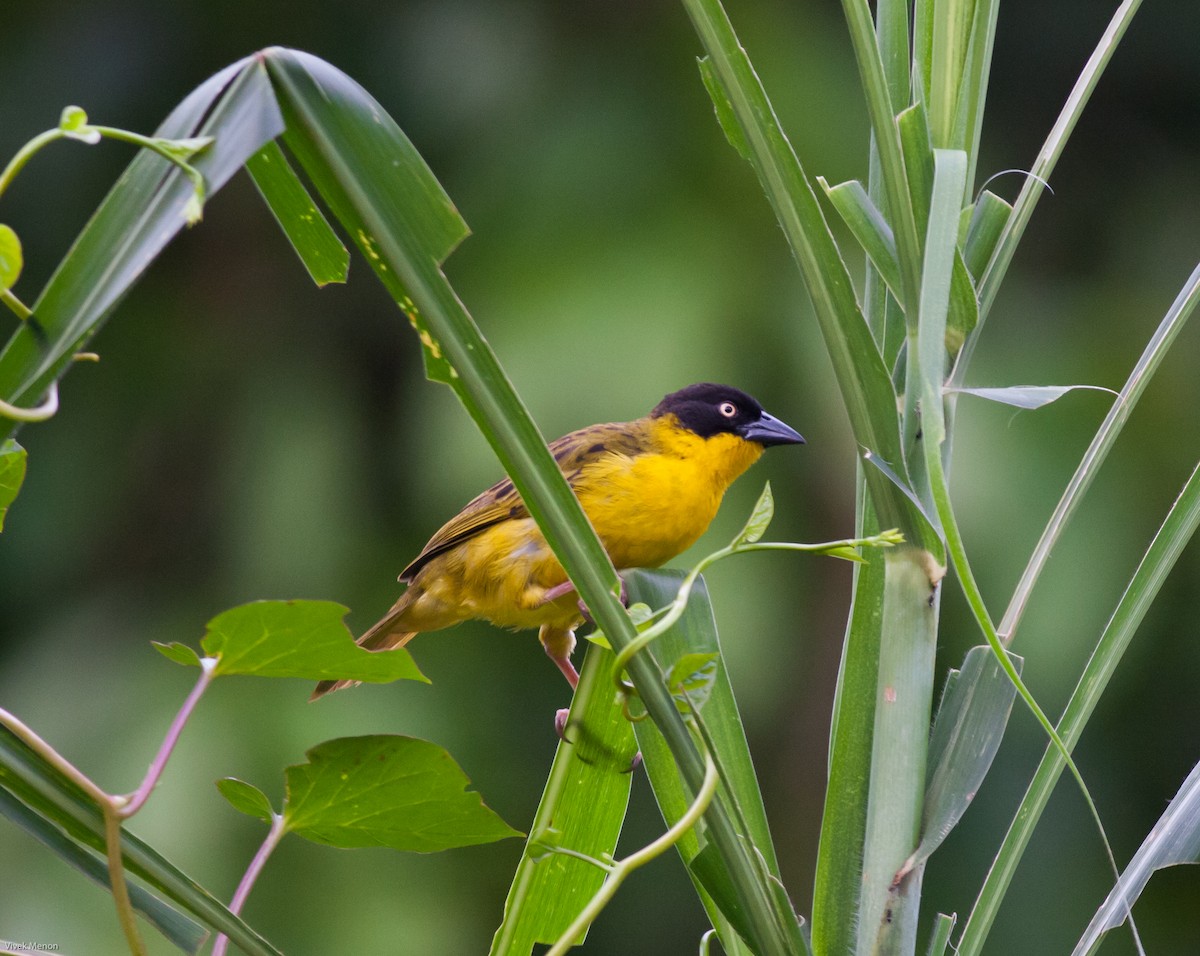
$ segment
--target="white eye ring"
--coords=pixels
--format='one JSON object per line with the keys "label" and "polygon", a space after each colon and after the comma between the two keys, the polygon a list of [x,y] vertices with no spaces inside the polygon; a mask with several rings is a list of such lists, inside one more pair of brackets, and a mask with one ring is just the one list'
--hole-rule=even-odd
{"label": "white eye ring", "polygon": [[718,408],[719,413],[727,418],[732,418],[736,416],[738,412],[737,407],[731,402],[726,401],[720,404]]}

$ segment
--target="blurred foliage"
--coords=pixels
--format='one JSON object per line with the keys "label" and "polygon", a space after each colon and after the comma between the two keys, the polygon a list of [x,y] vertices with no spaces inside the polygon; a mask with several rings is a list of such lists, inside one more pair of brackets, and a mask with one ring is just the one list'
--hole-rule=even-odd
{"label": "blurred foliage", "polygon": [[[117,0],[62,6],[16,0],[0,37],[0,158],[79,103],[96,122],[149,132],[201,80],[249,50],[278,43],[312,51],[354,76],[389,108],[433,168],[475,232],[446,269],[548,437],[596,420],[637,417],[670,390],[704,378],[742,385],[810,439],[802,453],[769,457],[738,487],[700,550],[735,533],[767,476],[777,492],[773,536],[818,541],[851,533],[853,452],[802,286],[754,177],[725,142],[693,62],[699,47],[678,5],[656,2],[441,0],[396,4]],[[30,474],[0,537],[0,699],[106,788],[134,787],[191,680],[151,650],[149,640],[197,642],[206,619],[255,598],[321,598],[350,605],[352,629],[370,624],[399,593],[393,577],[443,519],[498,475],[494,458],[448,391],[427,386],[403,318],[357,260],[348,287],[315,291],[246,177],[239,176],[155,266],[94,344],[103,359],[68,376],[57,418],[21,432]],[[1199,255],[1200,62],[1194,51],[1200,8],[1184,0],[1145,7],[1101,85],[1038,212],[976,356],[975,384],[1119,384]],[[271,781],[317,740],[370,733],[410,733],[447,747],[494,809],[520,829],[531,819],[555,746],[552,718],[567,690],[532,638],[468,626],[411,645],[432,686],[365,687],[310,707],[301,681],[232,681],[209,692],[136,831],[217,893],[231,893],[261,834],[224,804],[212,782],[224,776]],[[715,568],[708,579],[789,888],[807,912],[823,788],[828,717],[848,595],[848,566],[786,555],[751,555]],[[375,850],[343,852],[295,841],[281,845],[251,897],[245,916],[286,952],[481,953],[495,928],[520,847],[516,841],[426,857]],[[1186,331],[1050,565],[1016,642],[1030,686],[1051,712],[1061,703],[1157,523],[1197,459],[1200,329]],[[1128,858],[1194,762],[1200,669],[1193,547],[1169,582],[1078,752],[1120,857]],[[998,612],[1108,399],[1082,391],[1036,413],[962,401],[954,475],[959,517],[993,613]],[[808,170],[837,181],[865,175],[867,125],[837,4],[746,0],[728,6]],[[981,175],[1028,164],[1109,14],[1109,3],[1006,1],[1001,8]],[[1061,786],[999,918],[991,948],[1060,952],[1074,940],[1106,890],[1106,867],[1076,794]],[[3,218],[21,233],[27,261],[16,292],[30,300],[132,152],[67,143],[41,154],[4,198]],[[22,879],[0,893],[0,935],[100,956],[123,953],[110,899],[14,828],[2,826],[0,858],[21,863]],[[934,859],[925,883],[929,906],[962,912],[970,902],[1043,742],[1031,720],[1018,716],[976,804]],[[705,920],[678,862],[666,857],[632,878],[589,936],[587,953],[694,953]],[[1197,873],[1188,867],[1156,877],[1136,913],[1149,951],[1193,953]],[[954,587],[947,590],[940,675],[977,641]],[[662,830],[644,779],[637,778],[627,848]],[[1087,878],[1063,887],[1058,860],[1090,860]],[[1011,173],[989,187],[1011,200],[1020,180]]]}

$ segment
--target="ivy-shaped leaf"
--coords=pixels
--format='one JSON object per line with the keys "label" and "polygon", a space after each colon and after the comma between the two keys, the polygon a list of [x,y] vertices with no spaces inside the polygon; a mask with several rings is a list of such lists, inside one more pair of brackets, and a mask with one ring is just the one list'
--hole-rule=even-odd
{"label": "ivy-shaped leaf", "polygon": [[27,453],[14,439],[6,439],[0,446],[0,531],[3,530],[4,519],[8,509],[19,493],[26,471]]}
{"label": "ivy-shaped leaf", "polygon": [[[352,680],[380,683],[403,679],[427,681],[405,648],[372,652],[358,646],[343,621],[347,608],[334,602],[301,600],[252,602],[226,611],[209,621],[201,645],[206,656],[218,659],[214,675],[234,674],[319,680]],[[199,666],[199,656],[184,644],[155,645],[160,652],[177,663]]]}
{"label": "ivy-shaped leaf", "polygon": [[378,735],[330,740],[307,751],[308,763],[289,767],[286,772],[287,793],[284,812],[286,828],[311,841],[344,848],[384,846],[407,851],[430,852],[521,836],[483,803],[479,793],[468,790],[469,780],[445,749],[424,740],[396,735]]}

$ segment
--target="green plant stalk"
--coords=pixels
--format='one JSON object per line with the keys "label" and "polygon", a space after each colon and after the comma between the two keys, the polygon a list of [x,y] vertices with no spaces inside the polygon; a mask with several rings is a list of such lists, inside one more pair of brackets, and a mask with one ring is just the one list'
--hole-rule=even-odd
{"label": "green plant stalk", "polygon": [[[893,878],[918,843],[925,784],[925,767],[931,711],[940,589],[933,587],[921,552],[902,548],[885,556],[882,613],[882,634],[875,702],[870,784],[862,867],[862,893],[857,918],[858,934],[856,954],[867,956],[875,951],[876,935],[886,920],[907,926],[901,913],[889,911]],[[912,913],[911,934],[915,941],[916,919]]]}
{"label": "green plant stalk", "polygon": [[1012,641],[1033,589],[1061,534],[1087,491],[1141,396],[1200,299],[1200,264],[1193,271],[1143,351],[1077,467],[1029,559],[998,628],[1002,643],[1007,647]]}
{"label": "green plant stalk", "polygon": [[54,128],[37,135],[22,146],[0,173],[0,197],[5,192],[20,171],[35,154],[49,144],[65,137],[66,133],[58,128]]}
{"label": "green plant stalk", "polygon": [[57,413],[59,406],[59,399],[57,381],[52,381],[49,385],[45,398],[39,405],[28,408],[22,407],[0,400],[0,417],[23,423],[29,423],[45,421],[51,418]]}
{"label": "green plant stalk", "polygon": [[[941,568],[933,566],[927,551],[885,559],[882,630],[872,743],[871,778],[863,856],[863,876],[856,951],[860,955],[914,952],[920,899],[920,874],[913,872],[897,887],[895,877],[918,844],[925,796],[927,751],[932,707]],[[923,437],[912,436],[917,450],[937,458],[944,433],[940,388],[950,276],[966,160],[960,151],[937,150],[921,271],[921,286],[908,324],[906,432],[909,417],[918,422]]]}
{"label": "green plant stalk", "polygon": [[1141,0],[1125,0],[1115,13],[1079,77],[1027,176],[984,274],[978,285],[979,317],[975,333],[969,337],[960,352],[948,385],[962,386],[981,330],[993,304],[1001,284],[1038,201],[1065,147],[1066,143],[1111,57],[1141,4]]}
{"label": "green plant stalk", "polygon": [[687,573],[675,597],[669,605],[659,611],[660,615],[651,626],[641,631],[635,639],[618,652],[615,663],[616,678],[620,687],[620,676],[632,657],[676,624],[685,612],[692,589],[703,571],[718,561],[735,554],[759,551],[788,551],[815,554],[826,554],[864,548],[889,548],[901,543],[903,539],[893,530],[865,537],[812,544],[789,542],[737,542],[707,555]]}
{"label": "green plant stalk", "polygon": [[[1171,569],[1200,524],[1200,466],[1191,475],[1146,552],[1100,638],[1068,702],[1057,729],[1068,752],[1075,746],[1122,658]],[[959,956],[979,955],[1020,860],[1067,761],[1056,747],[1049,745],[1031,781],[966,922],[958,946]]]}
{"label": "green plant stalk", "polygon": [[[882,614],[884,556],[873,550],[866,553],[864,563],[855,565],[852,589],[852,605],[845,632],[831,719],[827,784],[815,870],[811,933],[812,948],[817,956],[853,952],[862,879],[861,864],[866,823]],[[879,0],[876,13],[880,56],[891,104],[904,102],[909,94],[909,0]],[[880,351],[887,356],[889,310],[898,308],[868,257],[863,307]],[[862,462],[856,463],[856,535],[862,537],[880,529],[869,497]],[[888,208],[877,139],[873,131],[869,151],[868,195],[887,216]]]}
{"label": "green plant stalk", "polygon": [[[812,945],[816,956],[853,953],[859,901],[862,888],[862,860],[871,769],[871,745],[875,714],[884,584],[884,555],[873,550],[866,555],[866,563],[855,567],[853,602],[847,625],[834,702],[830,740],[828,778],[815,874],[812,919]],[[867,529],[875,521],[866,499],[866,512],[861,520]]]}
{"label": "green plant stalk", "polygon": [[33,314],[31,310],[26,306],[12,293],[11,289],[0,290],[0,301],[12,311],[18,318],[22,322],[27,321]]}
{"label": "green plant stalk", "polygon": [[145,944],[140,935],[130,897],[122,859],[121,844],[121,820],[110,798],[101,805],[104,819],[108,867],[112,893],[120,926],[133,956],[146,956]]}

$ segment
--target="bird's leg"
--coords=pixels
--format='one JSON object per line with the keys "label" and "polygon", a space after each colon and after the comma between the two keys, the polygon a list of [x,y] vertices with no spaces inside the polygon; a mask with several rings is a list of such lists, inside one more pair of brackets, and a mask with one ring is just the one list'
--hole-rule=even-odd
{"label": "bird's leg", "polygon": [[[575,591],[575,586],[571,581],[567,580],[546,590],[539,600],[537,606],[543,606],[550,603]],[[628,599],[624,579],[619,576],[619,601],[627,607]],[[594,625],[595,623],[584,601],[580,598],[577,605],[587,622]]]}
{"label": "bird's leg", "polygon": [[[544,624],[540,629],[539,638],[547,655],[558,667],[573,689],[577,688],[580,676],[569,659],[576,643],[573,629]],[[561,739],[565,739],[565,731],[569,708],[564,708],[557,711],[555,717],[555,725],[556,733]]]}

